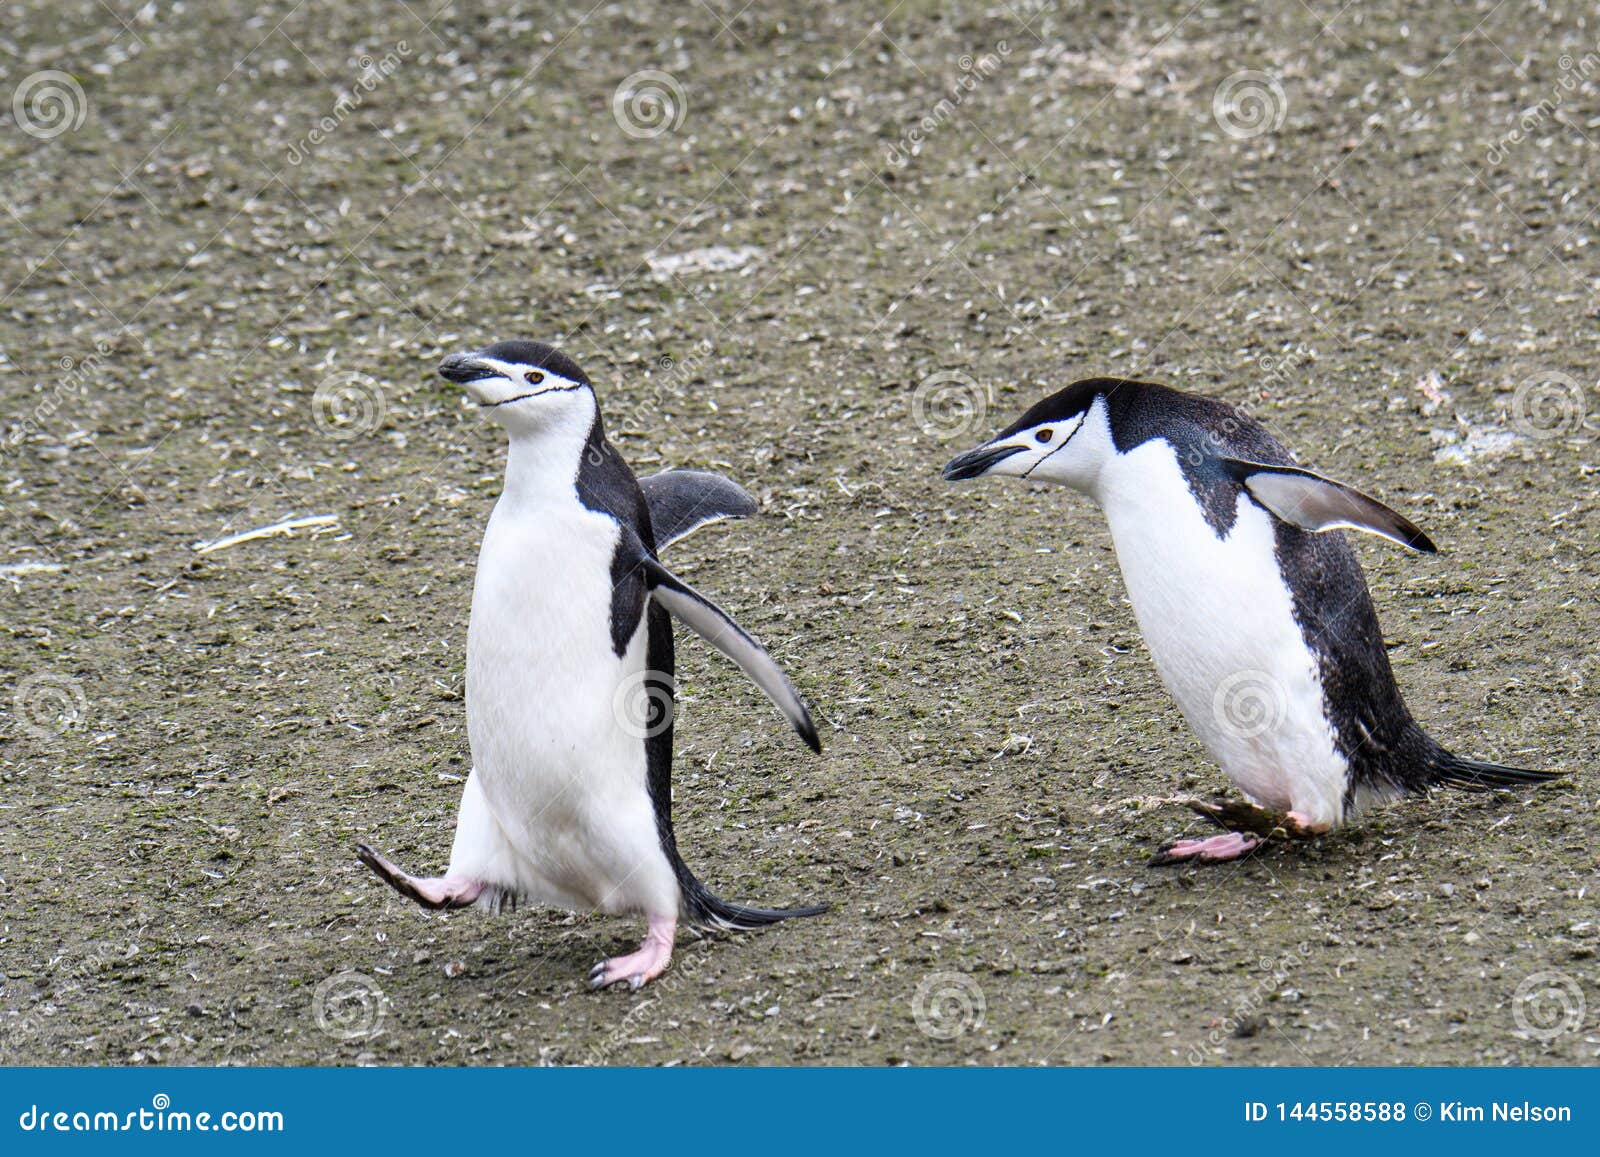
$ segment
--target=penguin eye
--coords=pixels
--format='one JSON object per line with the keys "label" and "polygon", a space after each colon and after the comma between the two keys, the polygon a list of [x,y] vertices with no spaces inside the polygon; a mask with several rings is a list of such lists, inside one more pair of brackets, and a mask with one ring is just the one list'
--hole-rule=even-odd
{"label": "penguin eye", "polygon": [[529,370],[523,375],[527,383],[531,385],[538,385],[544,380],[545,374],[536,370]]}
{"label": "penguin eye", "polygon": [[1048,428],[1038,430],[1035,436],[1037,441],[1042,444],[1048,444],[1052,439],[1053,435],[1053,431]]}

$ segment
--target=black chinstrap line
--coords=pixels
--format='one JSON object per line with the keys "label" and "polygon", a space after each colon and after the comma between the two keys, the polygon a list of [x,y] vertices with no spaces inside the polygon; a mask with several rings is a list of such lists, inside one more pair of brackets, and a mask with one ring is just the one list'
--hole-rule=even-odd
{"label": "black chinstrap line", "polygon": [[559,392],[572,392],[588,388],[582,385],[576,385],[568,387],[553,387],[549,389],[529,392],[496,402],[477,403],[479,408],[495,408],[531,398]]}
{"label": "black chinstrap line", "polygon": [[1071,431],[1062,441],[1060,445],[1047,454],[1020,476],[1023,480],[1029,478],[1034,471],[1057,454],[1065,449],[1075,435],[1080,431],[1088,416],[1088,411],[1085,411]]}

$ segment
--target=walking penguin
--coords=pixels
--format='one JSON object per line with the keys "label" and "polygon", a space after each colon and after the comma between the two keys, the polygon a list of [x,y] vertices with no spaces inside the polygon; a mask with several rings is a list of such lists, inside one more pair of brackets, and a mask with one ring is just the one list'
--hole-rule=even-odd
{"label": "walking penguin", "polygon": [[1396,686],[1376,615],[1358,562],[1340,527],[1374,533],[1416,551],[1434,552],[1434,543],[1406,518],[1359,491],[1303,469],[1262,424],[1220,401],[1150,383],[1099,377],[1075,383],[1039,402],[989,442],[948,462],[943,477],[953,481],[993,474],[1064,484],[1095,499],[1106,515],[1131,604],[1159,673],[1184,715],[1225,772],[1252,802],[1184,800],[1226,830],[1226,834],[1172,844],[1154,862],[1223,861],[1251,853],[1273,834],[1302,839],[1333,829],[1371,805],[1441,785],[1480,791],[1544,782],[1559,775],[1462,758],[1444,749],[1412,718]]}
{"label": "walking penguin", "polygon": [[465,785],[448,872],[441,878],[414,878],[363,844],[359,858],[401,893],[432,909],[476,905],[493,911],[520,898],[575,909],[645,916],[648,931],[638,952],[597,963],[589,978],[595,988],[625,981],[636,989],[668,968],[679,920],[741,930],[826,910],[821,907],[770,909],[735,905],[713,895],[690,871],[678,852],[672,820],[674,645],[670,612],[732,660],[767,694],[810,748],[821,749],[806,703],[766,652],[724,612],[661,565],[657,551],[710,521],[749,515],[757,506],[739,486],[716,474],[674,469],[639,480],[605,436],[592,382],[567,354],[539,342],[510,341],[444,359],[438,370],[506,428],[510,441],[504,489],[488,522],[476,574],[467,644],[466,713],[473,765]]}

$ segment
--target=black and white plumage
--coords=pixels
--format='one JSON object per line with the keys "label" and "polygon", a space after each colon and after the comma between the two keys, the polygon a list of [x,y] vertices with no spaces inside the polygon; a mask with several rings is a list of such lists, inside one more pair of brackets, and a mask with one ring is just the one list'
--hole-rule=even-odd
{"label": "black and white plumage", "polygon": [[646,499],[658,550],[687,536],[704,525],[729,518],[745,517],[758,511],[757,503],[740,487],[725,477],[710,472],[676,469],[641,478],[637,481]]}
{"label": "black and white plumage", "polygon": [[814,751],[821,747],[807,707],[780,668],[730,616],[663,566],[656,549],[709,522],[749,515],[757,505],[739,486],[715,474],[674,469],[639,480],[606,437],[592,385],[572,358],[542,343],[515,341],[444,359],[439,370],[507,428],[510,438],[505,487],[489,521],[479,559],[468,638],[466,706],[473,765],[463,796],[448,874],[419,881],[363,846],[361,858],[404,893],[430,906],[487,905],[518,897],[576,909],[645,915],[651,929],[638,953],[599,964],[590,978],[596,986],[627,980],[636,987],[667,967],[678,919],[727,928],[750,928],[825,909],[759,909],[722,901],[696,878],[679,855],[672,820],[671,777],[675,654],[670,612],[739,664]]}
{"label": "black and white plumage", "polygon": [[[1150,383],[1099,377],[1076,383],[1036,404],[991,441],[949,462],[944,475],[950,481],[997,473],[1059,483],[1094,497],[1106,514],[1133,609],[1159,672],[1189,722],[1232,780],[1256,803],[1286,814],[1291,835],[1329,830],[1370,804],[1441,785],[1483,790],[1549,780],[1554,775],[1458,757],[1433,740],[1411,716],[1395,683],[1378,621],[1357,558],[1339,527],[1372,532],[1423,553],[1435,546],[1413,523],[1365,494],[1304,469],[1260,423],[1223,402]],[[1226,858],[1254,848],[1254,837],[1241,838],[1183,850],[1201,859]]]}

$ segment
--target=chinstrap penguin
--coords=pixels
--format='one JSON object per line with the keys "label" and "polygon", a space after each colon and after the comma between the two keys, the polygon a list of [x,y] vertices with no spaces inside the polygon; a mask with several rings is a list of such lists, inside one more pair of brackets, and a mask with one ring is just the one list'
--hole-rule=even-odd
{"label": "chinstrap penguin", "polygon": [[446,876],[417,879],[362,844],[358,856],[398,891],[431,909],[475,905],[494,911],[520,898],[580,910],[644,915],[649,930],[637,953],[599,962],[589,976],[594,988],[626,980],[635,989],[667,969],[679,919],[733,930],[824,912],[824,907],[773,910],[731,904],[712,894],[688,869],[677,850],[671,811],[675,645],[669,611],[743,668],[814,751],[821,747],[806,704],[768,654],[723,611],[666,570],[657,550],[711,521],[753,514],[757,504],[737,485],[715,474],[674,469],[639,480],[605,436],[593,385],[571,357],[541,342],[511,341],[444,359],[438,370],[506,428],[510,441],[504,489],[487,524],[476,574],[467,643],[466,710],[472,760]]}
{"label": "chinstrap penguin", "polygon": [[1228,830],[1226,835],[1177,842],[1157,856],[1156,863],[1227,860],[1252,852],[1271,834],[1302,838],[1329,831],[1371,805],[1441,785],[1477,791],[1543,782],[1561,775],[1460,758],[1433,740],[1411,716],[1396,686],[1378,622],[1357,558],[1339,527],[1375,533],[1419,552],[1434,552],[1434,544],[1411,522],[1365,494],[1301,468],[1263,425],[1223,402],[1151,383],[1098,377],[1075,383],[1036,404],[988,443],[953,459],[943,470],[947,481],[1003,474],[1068,486],[1095,499],[1105,512],[1133,610],[1163,682],[1225,773],[1252,802],[1183,801]]}

